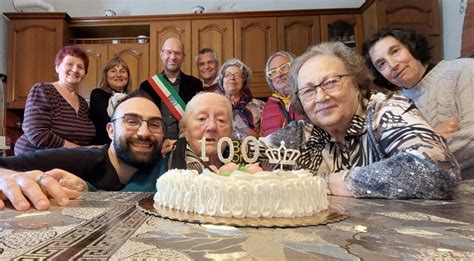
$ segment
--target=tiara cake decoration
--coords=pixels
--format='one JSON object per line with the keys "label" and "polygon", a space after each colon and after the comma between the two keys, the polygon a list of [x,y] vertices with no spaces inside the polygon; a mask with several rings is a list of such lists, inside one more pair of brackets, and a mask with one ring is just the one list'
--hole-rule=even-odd
{"label": "tiara cake decoration", "polygon": [[280,145],[279,149],[273,148],[266,149],[265,154],[269,160],[269,163],[273,164],[277,164],[280,165],[280,170],[283,170],[283,165],[288,165],[292,166],[296,165],[296,161],[299,157],[301,155],[300,151],[293,149],[287,149],[284,141],[280,141]]}
{"label": "tiara cake decoration", "polygon": [[[224,137],[219,140],[217,146],[217,154],[222,163],[226,164],[232,162],[242,165],[241,163],[253,164],[253,163],[257,162],[260,157],[260,148],[258,145],[258,140],[252,136],[247,136],[241,143],[237,141],[233,141],[228,137]],[[279,165],[280,170],[283,170],[285,165],[291,166],[295,166],[297,160],[301,154],[298,150],[286,148],[285,141],[280,141],[280,146],[277,148],[269,148],[265,150],[264,154],[268,159],[268,163]],[[206,155],[206,141],[204,137],[200,140],[201,146],[201,154],[200,159],[205,162],[210,160]],[[228,144],[229,148],[229,154],[227,158],[223,157],[222,146],[224,142]],[[249,151],[250,143],[254,144],[254,150],[252,158],[248,157]],[[236,153],[241,153],[240,155],[236,155]],[[232,160],[236,158],[239,160]]]}

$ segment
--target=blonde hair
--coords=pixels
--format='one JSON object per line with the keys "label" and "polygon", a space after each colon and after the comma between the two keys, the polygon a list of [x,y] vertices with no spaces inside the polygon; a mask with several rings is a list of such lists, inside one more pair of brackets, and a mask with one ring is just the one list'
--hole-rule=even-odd
{"label": "blonde hair", "polygon": [[108,93],[111,94],[115,91],[109,85],[107,81],[107,72],[114,67],[118,65],[120,65],[127,71],[128,77],[128,81],[125,87],[124,88],[123,93],[129,93],[131,90],[131,84],[132,78],[131,80],[130,70],[127,63],[122,58],[118,56],[115,56],[109,60],[106,64],[103,69],[103,72],[100,83],[99,88],[102,89]]}

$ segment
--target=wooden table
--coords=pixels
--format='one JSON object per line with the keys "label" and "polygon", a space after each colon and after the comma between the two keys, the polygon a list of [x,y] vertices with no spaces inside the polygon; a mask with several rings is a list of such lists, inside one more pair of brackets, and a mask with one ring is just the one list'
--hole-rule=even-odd
{"label": "wooden table", "polygon": [[128,259],[141,260],[145,259],[216,260],[306,260],[337,259],[352,260],[427,259],[436,258],[443,259],[474,260],[474,181],[462,183],[454,201],[410,200],[376,200],[330,197],[331,204],[344,208],[351,217],[343,221],[325,225],[295,228],[238,228],[227,226],[201,225],[168,220],[146,214],[137,209],[135,205],[142,198],[151,193],[130,193],[98,192],[86,193],[67,207],[53,207],[48,211],[35,211],[19,212],[9,209],[0,211],[0,259],[108,259],[117,260]]}

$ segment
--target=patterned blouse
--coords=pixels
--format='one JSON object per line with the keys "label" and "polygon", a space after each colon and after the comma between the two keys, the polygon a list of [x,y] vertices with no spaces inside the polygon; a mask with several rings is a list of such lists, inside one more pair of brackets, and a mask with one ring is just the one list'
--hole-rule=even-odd
{"label": "patterned blouse", "polygon": [[370,101],[364,100],[357,110],[347,131],[344,144],[340,144],[322,129],[304,121],[293,122],[285,128],[264,138],[260,138],[262,149],[280,146],[280,141],[285,141],[286,148],[299,149],[302,154],[297,161],[297,168],[307,169],[316,175],[324,173],[343,172],[344,181],[355,197],[396,198],[425,198],[438,199],[451,197],[453,192],[460,180],[459,166],[442,138],[436,134],[423,118],[421,114],[409,99],[403,96],[396,94],[389,96],[379,93],[371,96]]}
{"label": "patterned blouse", "polygon": [[255,126],[253,128],[249,126],[244,117],[235,109],[233,111],[233,122],[234,138],[241,140],[248,136],[258,136],[260,129],[261,115],[265,104],[266,103],[262,101],[254,98],[245,105],[246,109],[250,112]]}

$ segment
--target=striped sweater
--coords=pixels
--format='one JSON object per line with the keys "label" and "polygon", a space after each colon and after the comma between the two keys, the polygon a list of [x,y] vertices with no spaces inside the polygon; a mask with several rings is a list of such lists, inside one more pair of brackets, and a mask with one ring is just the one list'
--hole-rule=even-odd
{"label": "striped sweater", "polygon": [[78,96],[80,104],[78,114],[73,108],[61,95],[51,83],[37,83],[32,88],[27,98],[22,128],[24,133],[17,141],[15,145],[15,154],[17,155],[24,152],[52,148],[62,147],[66,140],[79,145],[89,145],[95,134],[95,128],[93,123],[88,119],[88,113],[89,107],[84,97]]}

